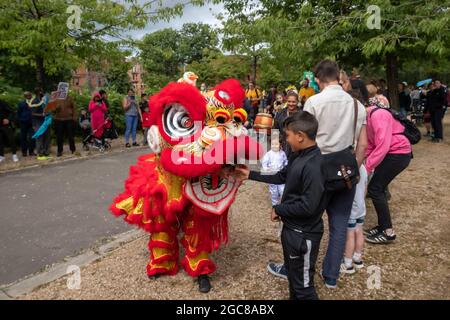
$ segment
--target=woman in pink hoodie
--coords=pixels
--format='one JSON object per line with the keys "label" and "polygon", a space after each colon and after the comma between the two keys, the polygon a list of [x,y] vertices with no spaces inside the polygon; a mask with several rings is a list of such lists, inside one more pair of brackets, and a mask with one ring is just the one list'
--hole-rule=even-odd
{"label": "woman in pink hoodie", "polygon": [[382,243],[389,243],[395,240],[396,236],[392,227],[391,216],[385,190],[393,179],[409,166],[412,156],[412,148],[410,142],[403,133],[405,128],[400,122],[395,119],[390,111],[382,108],[377,107],[377,103],[371,99],[367,111],[367,127],[368,147],[366,153],[366,168],[369,175],[372,174],[368,187],[368,195],[371,198],[378,216],[378,226],[366,231],[365,230],[366,241],[377,244]]}
{"label": "woman in pink hoodie", "polygon": [[101,139],[104,131],[103,126],[105,119],[104,115],[107,110],[106,104],[102,101],[101,96],[98,92],[95,92],[92,99],[89,104],[89,111],[91,114],[91,125],[93,133],[95,137]]}

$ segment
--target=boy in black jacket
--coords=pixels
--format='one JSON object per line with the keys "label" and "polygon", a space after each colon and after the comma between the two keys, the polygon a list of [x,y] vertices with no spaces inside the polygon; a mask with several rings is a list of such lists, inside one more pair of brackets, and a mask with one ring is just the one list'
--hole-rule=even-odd
{"label": "boy in black jacket", "polygon": [[289,159],[288,165],[275,175],[269,175],[251,171],[246,167],[240,166],[235,169],[234,176],[240,180],[248,179],[273,184],[285,184],[285,190],[280,204],[274,206],[274,211],[271,218],[273,222],[281,218],[283,225],[281,240],[283,248],[284,261],[288,274],[290,298],[301,300],[318,299],[314,284],[315,265],[323,232],[322,216],[325,206],[325,197],[324,180],[321,169],[322,155],[315,141],[318,127],[318,123],[314,116],[304,111],[300,111],[285,120],[284,127],[287,141],[292,149],[292,153]]}

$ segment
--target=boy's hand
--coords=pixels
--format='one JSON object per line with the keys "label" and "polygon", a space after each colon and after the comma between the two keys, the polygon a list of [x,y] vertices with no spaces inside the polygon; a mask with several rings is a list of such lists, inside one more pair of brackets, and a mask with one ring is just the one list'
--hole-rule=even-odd
{"label": "boy's hand", "polygon": [[271,216],[271,220],[272,222],[276,222],[280,221],[280,218],[276,213],[274,208],[272,208]]}
{"label": "boy's hand", "polygon": [[250,171],[248,167],[244,165],[237,165],[235,168],[234,173],[235,174],[233,174],[236,179],[241,182],[248,179],[249,177]]}

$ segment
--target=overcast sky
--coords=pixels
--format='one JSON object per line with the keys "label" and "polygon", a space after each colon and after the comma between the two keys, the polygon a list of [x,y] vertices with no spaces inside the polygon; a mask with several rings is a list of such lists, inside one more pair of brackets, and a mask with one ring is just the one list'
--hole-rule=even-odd
{"label": "overcast sky", "polygon": [[[170,22],[166,22],[162,21],[155,24],[148,24],[146,28],[141,30],[131,31],[130,33],[134,39],[138,39],[142,38],[145,34],[153,32],[161,29],[166,28],[180,29],[184,23],[192,22],[199,23],[199,22],[209,24],[215,26],[221,26],[220,22],[214,17],[219,13],[223,12],[223,5],[207,5],[200,7],[190,5],[186,5],[183,16],[172,19]],[[187,0],[165,0],[163,5],[172,6],[177,3],[185,3]]]}

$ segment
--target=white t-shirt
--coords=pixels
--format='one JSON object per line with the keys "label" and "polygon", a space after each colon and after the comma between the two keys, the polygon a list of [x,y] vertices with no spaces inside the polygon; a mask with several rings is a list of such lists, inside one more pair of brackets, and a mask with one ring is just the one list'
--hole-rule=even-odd
{"label": "white t-shirt", "polygon": [[[344,91],[340,85],[329,85],[319,93],[309,98],[306,102],[303,110],[313,114],[316,118],[319,124],[317,137],[316,141],[323,154],[341,151],[353,144],[354,128],[354,99],[348,93]],[[366,124],[366,112],[364,107],[358,100],[358,115],[355,138],[357,143],[362,126]]]}

